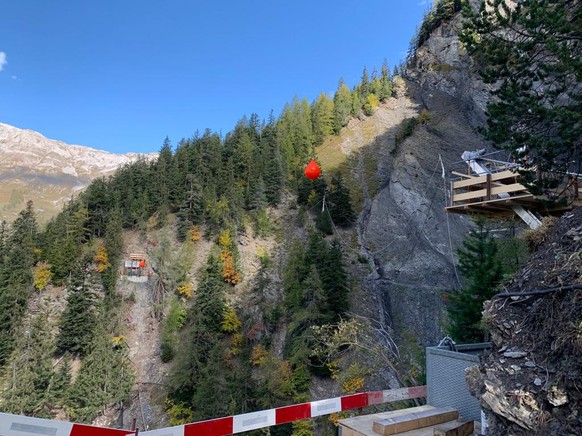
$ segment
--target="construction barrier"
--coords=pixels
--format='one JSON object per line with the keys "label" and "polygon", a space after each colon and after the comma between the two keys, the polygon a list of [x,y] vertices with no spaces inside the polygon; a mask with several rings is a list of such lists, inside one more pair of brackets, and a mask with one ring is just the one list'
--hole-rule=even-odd
{"label": "construction barrier", "polygon": [[52,420],[0,413],[0,435],[13,436],[36,436],[40,435],[45,436],[119,436],[136,435],[134,431],[105,428]]}
{"label": "construction barrier", "polygon": [[140,432],[139,435],[152,436],[224,436],[315,417],[342,411],[361,408],[372,405],[419,398],[425,398],[427,394],[426,386],[418,386],[398,389],[361,393],[347,396],[315,401],[256,412],[243,414],[150,431]]}
{"label": "construction barrier", "polygon": [[427,386],[420,386],[398,389],[369,392],[293,405],[261,411],[248,413],[156,430],[140,432],[125,430],[105,428],[67,422],[0,413],[0,436],[127,436],[131,435],[160,436],[224,436],[315,417],[348,410],[361,408],[372,405],[419,398],[425,398],[427,394]]}

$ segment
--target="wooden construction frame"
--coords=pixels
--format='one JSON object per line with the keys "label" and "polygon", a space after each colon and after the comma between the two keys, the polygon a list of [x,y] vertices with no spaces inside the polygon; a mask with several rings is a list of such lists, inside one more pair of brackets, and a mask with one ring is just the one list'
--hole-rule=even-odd
{"label": "wooden construction frame", "polygon": [[498,172],[482,175],[465,174],[455,171],[450,172],[458,178],[451,182],[451,196],[450,205],[444,209],[449,212],[464,214],[479,214],[491,217],[510,217],[515,215],[514,209],[517,205],[542,215],[555,215],[571,209],[576,205],[581,205],[582,192],[576,177],[574,183],[565,179],[563,183],[564,189],[560,198],[551,199],[545,196],[535,196],[530,193],[527,188],[518,182],[518,174],[512,169],[501,168]]}

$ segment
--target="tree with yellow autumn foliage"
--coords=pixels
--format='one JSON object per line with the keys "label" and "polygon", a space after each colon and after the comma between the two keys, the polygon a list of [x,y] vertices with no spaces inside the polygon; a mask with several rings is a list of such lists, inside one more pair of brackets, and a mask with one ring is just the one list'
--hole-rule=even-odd
{"label": "tree with yellow autumn foliage", "polygon": [[39,262],[34,269],[34,285],[35,289],[39,290],[39,291],[43,289],[47,286],[50,281],[52,277],[52,273],[50,269],[50,265],[46,262]]}
{"label": "tree with yellow autumn foliage", "polygon": [[109,257],[103,243],[100,243],[97,248],[96,252],[93,259],[96,264],[96,270],[99,272],[104,272],[110,266]]}

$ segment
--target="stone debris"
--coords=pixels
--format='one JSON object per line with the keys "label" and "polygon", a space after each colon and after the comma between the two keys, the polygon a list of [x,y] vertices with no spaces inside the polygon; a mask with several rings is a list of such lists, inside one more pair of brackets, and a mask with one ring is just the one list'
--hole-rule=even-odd
{"label": "stone debris", "polygon": [[[485,303],[484,317],[488,320],[493,348],[490,353],[482,357],[479,369],[466,373],[467,383],[471,393],[479,398],[487,420],[489,434],[534,435],[557,435],[582,434],[582,342],[579,325],[582,319],[582,290],[571,289],[547,294],[509,299],[497,298]],[[511,293],[560,287],[582,282],[582,208],[576,208],[561,219],[543,235],[543,242],[536,248],[528,262],[504,290]]]}
{"label": "stone debris", "polygon": [[503,353],[504,356],[509,358],[513,358],[515,359],[524,357],[528,354],[527,352],[517,351],[507,351]]}

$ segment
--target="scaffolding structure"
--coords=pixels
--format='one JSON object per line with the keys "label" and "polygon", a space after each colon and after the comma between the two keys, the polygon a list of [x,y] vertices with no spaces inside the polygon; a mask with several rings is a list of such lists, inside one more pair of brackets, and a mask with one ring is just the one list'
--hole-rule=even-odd
{"label": "scaffolding structure", "polygon": [[451,170],[452,178],[450,188],[450,202],[446,210],[453,213],[485,215],[491,217],[509,217],[517,215],[527,223],[530,227],[535,228],[540,225],[539,217],[550,215],[558,215],[581,204],[582,193],[579,181],[579,175],[570,173],[564,175],[548,174],[541,174],[546,180],[551,179],[555,188],[540,195],[535,195],[530,192],[527,187],[519,182],[519,165],[509,162],[493,158],[478,151],[463,153],[463,163],[466,168],[466,172]]}
{"label": "scaffolding structure", "polygon": [[131,277],[139,277],[144,275],[146,266],[146,253],[130,253],[129,259],[126,259],[124,262],[125,275]]}

